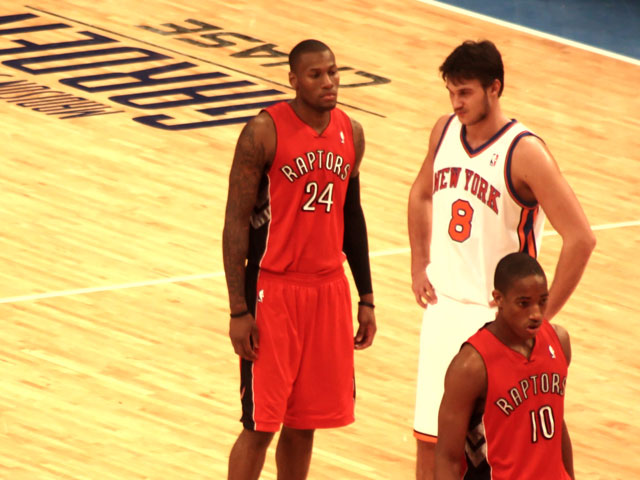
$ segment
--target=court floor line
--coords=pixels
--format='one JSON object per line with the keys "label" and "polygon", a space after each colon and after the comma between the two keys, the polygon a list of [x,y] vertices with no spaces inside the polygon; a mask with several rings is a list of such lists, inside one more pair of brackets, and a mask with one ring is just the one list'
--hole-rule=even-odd
{"label": "court floor line", "polygon": [[510,22],[502,20],[455,6],[447,4],[434,0],[416,0],[425,4],[438,7],[468,16],[526,33],[584,50],[640,66],[640,60],[586,44],[568,39],[563,37],[547,33]]}
{"label": "court floor line", "polygon": [[[0,304],[5,304],[29,301],[35,301],[44,299],[102,292],[167,284],[190,282],[196,280],[225,277],[223,271],[213,272],[171,277],[120,284],[75,289],[49,292],[2,298],[0,298]],[[606,224],[591,227],[595,231],[640,226],[640,220]],[[390,249],[371,252],[370,257],[375,258],[409,253],[410,249],[407,246],[402,248]],[[544,231],[543,236],[558,236],[557,231]]]}

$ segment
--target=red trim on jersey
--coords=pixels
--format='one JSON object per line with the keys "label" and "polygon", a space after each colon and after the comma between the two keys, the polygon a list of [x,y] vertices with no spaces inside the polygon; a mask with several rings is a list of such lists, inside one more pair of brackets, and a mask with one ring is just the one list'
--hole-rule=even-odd
{"label": "red trim on jersey", "polygon": [[528,254],[533,258],[537,258],[536,242],[534,228],[539,212],[539,207],[534,208],[523,208],[521,212],[520,221],[517,228],[517,232],[519,240],[519,251]]}

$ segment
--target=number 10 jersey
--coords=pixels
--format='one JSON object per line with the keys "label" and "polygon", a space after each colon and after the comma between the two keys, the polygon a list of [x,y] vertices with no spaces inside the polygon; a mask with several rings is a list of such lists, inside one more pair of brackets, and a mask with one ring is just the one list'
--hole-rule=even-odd
{"label": "number 10 jersey", "polygon": [[487,390],[484,402],[479,404],[471,418],[465,446],[467,470],[463,476],[463,480],[522,480],[529,479],[552,480],[571,480],[564,466],[562,450],[565,393],[567,380],[568,364],[558,337],[550,323],[545,320],[537,334],[533,348],[528,358],[506,346],[486,328],[481,329],[467,341],[482,357],[487,373]]}
{"label": "number 10 jersey", "polygon": [[528,253],[535,258],[539,249],[545,215],[537,202],[529,203],[518,197],[513,186],[510,173],[513,151],[520,139],[532,133],[516,120],[512,120],[498,131],[492,138],[476,149],[471,148],[466,139],[466,129],[453,114],[447,122],[436,150],[433,169],[434,173],[431,246],[430,251],[431,262],[427,268],[429,278],[438,294],[443,294],[465,303],[475,303],[485,305],[490,301],[493,288],[493,275],[498,261],[507,254],[518,251]]}

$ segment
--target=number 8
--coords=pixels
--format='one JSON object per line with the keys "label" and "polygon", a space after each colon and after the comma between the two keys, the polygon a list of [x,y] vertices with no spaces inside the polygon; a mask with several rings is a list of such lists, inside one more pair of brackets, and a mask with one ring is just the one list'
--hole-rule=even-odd
{"label": "number 8", "polygon": [[462,200],[459,199],[452,204],[452,217],[449,226],[449,236],[455,241],[462,243],[470,237],[472,225],[472,220],[474,211],[473,208],[468,201]]}

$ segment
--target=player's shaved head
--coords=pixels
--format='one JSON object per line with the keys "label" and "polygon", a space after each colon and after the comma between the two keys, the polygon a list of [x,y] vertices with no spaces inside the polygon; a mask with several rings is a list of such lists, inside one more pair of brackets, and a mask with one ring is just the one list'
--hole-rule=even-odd
{"label": "player's shaved head", "polygon": [[330,48],[324,43],[320,41],[312,39],[308,39],[299,43],[293,48],[289,54],[289,64],[291,72],[295,72],[299,64],[301,56],[306,53],[317,53],[327,51],[332,52]]}

